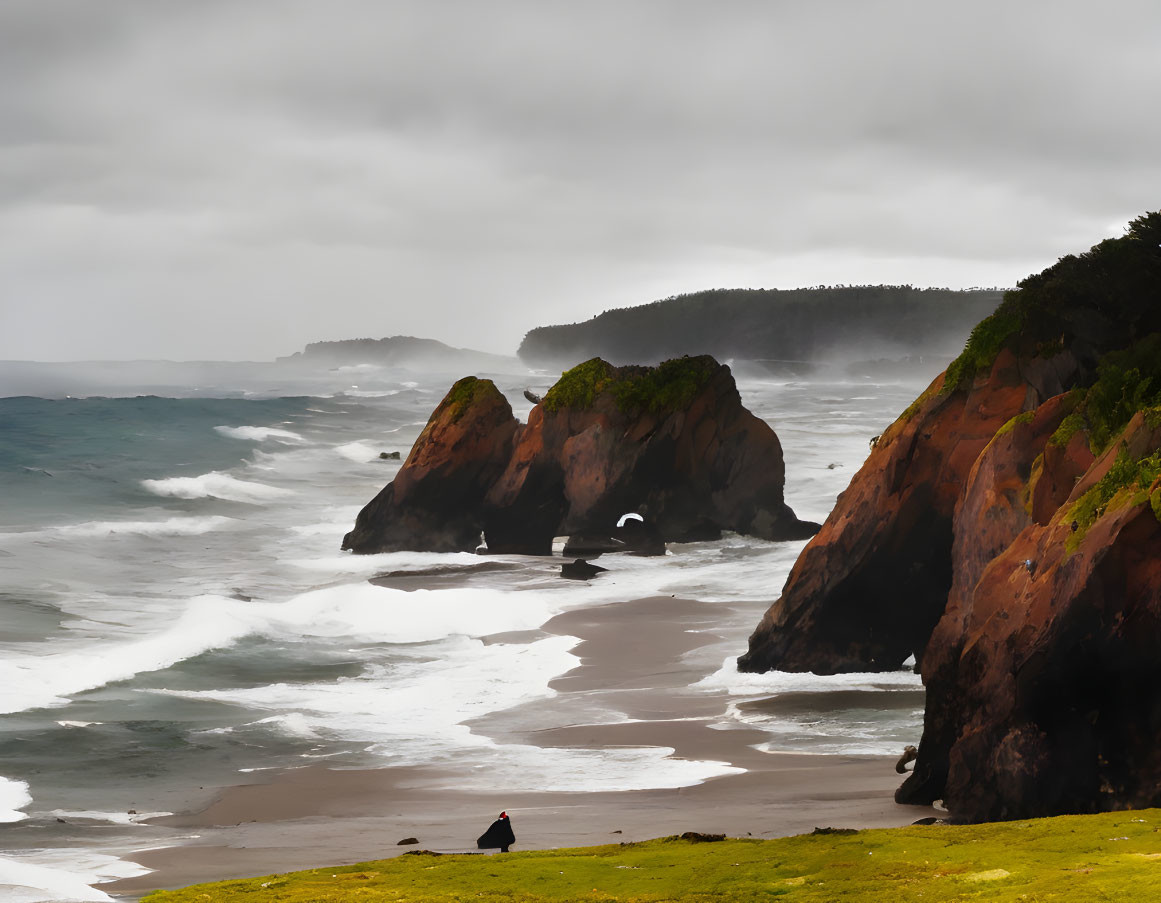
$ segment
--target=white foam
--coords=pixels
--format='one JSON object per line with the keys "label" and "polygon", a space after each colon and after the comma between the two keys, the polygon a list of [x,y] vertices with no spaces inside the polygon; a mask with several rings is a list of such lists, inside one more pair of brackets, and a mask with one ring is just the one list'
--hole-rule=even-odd
{"label": "white foam", "polygon": [[859,689],[912,690],[923,690],[921,677],[909,670],[821,675],[810,673],[771,671],[759,674],[738,672],[735,657],[726,657],[720,669],[692,685],[699,689],[723,691],[735,696],[765,696],[790,692],[830,692]]}
{"label": "white foam", "polygon": [[71,695],[131,677],[142,672],[161,669],[211,648],[229,645],[252,630],[253,625],[235,614],[244,603],[220,597],[204,596],[192,600],[173,626],[159,634],[130,642],[56,643],[51,655],[11,654],[0,662],[0,714],[67,704]]}
{"label": "white foam", "polygon": [[172,625],[158,634],[126,642],[54,644],[52,655],[12,654],[0,661],[0,714],[66,704],[72,695],[145,672],[162,669],[208,650],[228,646],[249,635],[267,635],[298,640],[305,636],[333,638],[350,637],[362,643],[418,643],[455,635],[482,636],[492,633],[536,628],[556,612],[540,594],[481,589],[419,590],[411,593],[364,583],[313,590],[281,603],[242,600],[212,595],[195,596]]}
{"label": "white foam", "polygon": [[[337,575],[361,575],[371,576],[385,572],[401,570],[418,570],[431,568],[476,565],[487,559],[470,552],[458,553],[392,552],[368,555],[344,554],[319,558],[288,560],[284,563],[303,569]],[[341,524],[319,524],[292,529],[305,535],[330,532],[337,529],[344,532],[354,526],[353,516]]]}
{"label": "white foam", "polygon": [[343,365],[335,368],[337,372],[344,373],[368,373],[377,371],[381,371],[385,369],[382,365],[369,363],[358,363],[360,364]]}
{"label": "white foam", "polygon": [[353,516],[342,521],[316,523],[301,525],[293,525],[289,527],[290,532],[299,536],[341,536],[349,530],[355,521]]}
{"label": "white foam", "polygon": [[292,495],[294,491],[264,484],[240,480],[223,473],[214,471],[195,477],[175,477],[155,480],[149,479],[141,481],[145,489],[159,496],[186,499],[213,498],[252,504],[262,504]]}
{"label": "white foam", "polygon": [[300,712],[292,712],[282,715],[277,715],[262,719],[252,724],[257,725],[274,726],[284,733],[296,737],[308,739],[319,739],[319,736],[311,726],[308,718]]}
{"label": "white foam", "polygon": [[356,386],[352,386],[340,394],[358,398],[377,398],[394,396],[403,391],[398,389],[381,391],[361,390]]}
{"label": "white foam", "polygon": [[210,516],[174,517],[159,521],[103,521],[69,525],[56,528],[55,532],[72,537],[96,537],[119,534],[157,536],[187,536],[200,535],[225,528],[239,522],[227,516]]}
{"label": "white foam", "polygon": [[112,824],[125,825],[137,825],[154,818],[172,815],[174,813],[162,811],[129,813],[123,812],[76,810],[65,810],[57,809],[46,813],[50,816],[71,821],[93,821]]}
{"label": "white foam", "polygon": [[408,592],[364,583],[311,590],[281,605],[264,606],[262,631],[276,635],[334,637],[353,637],[364,643],[417,643],[458,635],[477,637],[500,632],[535,629],[557,612],[540,593],[510,593],[501,590],[469,587]]}
{"label": "white foam", "polygon": [[287,430],[269,427],[249,426],[230,427],[222,425],[214,427],[215,431],[228,437],[244,440],[261,442],[271,440],[275,440],[286,443],[300,443],[305,441],[304,437],[297,433]]}
{"label": "white foam", "polygon": [[113,901],[109,895],[90,886],[91,875],[41,866],[0,856],[0,889],[9,903],[47,903],[51,901]]}
{"label": "white foam", "polygon": [[7,903],[52,903],[56,901],[113,901],[112,897],[91,885],[96,883],[147,874],[150,870],[135,863],[102,853],[72,849],[42,850],[16,855],[10,853],[0,857],[0,897]]}
{"label": "white foam", "polygon": [[440,657],[368,668],[364,674],[324,684],[283,683],[262,687],[201,691],[172,691],[175,695],[299,713],[319,737],[371,742],[369,749],[393,765],[442,763],[454,772],[456,787],[480,789],[507,784],[529,790],[580,791],[626,790],[687,786],[715,776],[741,771],[725,763],[673,759],[671,747],[652,747],[587,750],[500,743],[472,731],[467,723],[480,716],[557,695],[548,685],[552,678],[575,667],[580,661],[571,651],[578,639],[558,635],[526,644],[488,644],[464,638],[449,640],[429,652]]}
{"label": "white foam", "polygon": [[365,441],[357,440],[334,448],[335,452],[349,460],[359,463],[366,463],[378,459],[381,449]]}
{"label": "white foam", "polygon": [[0,777],[0,823],[10,823],[24,820],[28,815],[20,811],[31,803],[32,799],[26,782]]}

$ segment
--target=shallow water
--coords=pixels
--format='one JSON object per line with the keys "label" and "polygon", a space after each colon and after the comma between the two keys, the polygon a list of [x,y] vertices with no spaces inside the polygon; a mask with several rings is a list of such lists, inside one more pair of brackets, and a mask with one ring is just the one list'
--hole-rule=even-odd
{"label": "shallow water", "polygon": [[[0,364],[0,401],[0,625],[0,822],[4,822],[0,882],[17,899],[72,899],[93,881],[124,875],[133,867],[120,856],[152,842],[181,840],[141,822],[152,814],[186,808],[254,770],[326,761],[346,766],[443,765],[527,790],[608,790],[682,786],[728,772],[723,763],[675,760],[663,749],[555,749],[496,743],[465,724],[496,712],[543,711],[555,695],[548,683],[577,665],[576,640],[537,631],[552,616],[574,608],[670,593],[722,605],[721,640],[687,654],[701,676],[692,691],[722,698],[722,726],[743,724],[766,731],[770,751],[891,753],[917,738],[923,697],[915,675],[738,675],[732,663],[761,614],[777,594],[802,543],[772,544],[730,534],[716,542],[675,545],[665,558],[621,558],[592,585],[561,580],[551,559],[498,555],[483,569],[479,556],[401,553],[353,558],[338,549],[359,508],[393,477],[400,463],[378,459],[381,451],[407,452],[437,402],[457,376],[363,367],[289,374],[270,364],[100,366],[98,376],[72,365]],[[801,518],[822,520],[867,453],[868,443],[923,386],[820,377],[809,380],[741,382],[744,403],[774,426],[785,448],[787,500]],[[520,389],[552,382],[546,374],[518,371],[492,375],[522,418],[528,412]],[[588,710],[596,723],[623,714]],[[40,896],[18,896],[33,881]]]}

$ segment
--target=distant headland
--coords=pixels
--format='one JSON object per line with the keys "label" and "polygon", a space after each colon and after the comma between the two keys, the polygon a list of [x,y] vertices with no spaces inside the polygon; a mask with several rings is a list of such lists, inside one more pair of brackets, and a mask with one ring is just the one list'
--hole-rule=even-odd
{"label": "distant headland", "polygon": [[738,359],[791,363],[815,363],[832,356],[850,356],[852,350],[861,358],[934,354],[950,357],[959,351],[974,325],[994,310],[1002,298],[1001,289],[973,289],[915,288],[909,285],[837,286],[789,289],[714,289],[675,296],[640,306],[610,310],[584,322],[534,328],[525,335],[517,354],[529,366],[568,364],[598,356],[615,364],[653,362],[685,355],[710,354],[720,360]]}
{"label": "distant headland", "polygon": [[338,366],[365,364],[374,364],[382,366],[465,369],[508,369],[517,363],[512,357],[469,349],[453,347],[433,339],[399,335],[380,338],[362,338],[310,343],[301,351],[275,360],[280,364],[314,364]]}

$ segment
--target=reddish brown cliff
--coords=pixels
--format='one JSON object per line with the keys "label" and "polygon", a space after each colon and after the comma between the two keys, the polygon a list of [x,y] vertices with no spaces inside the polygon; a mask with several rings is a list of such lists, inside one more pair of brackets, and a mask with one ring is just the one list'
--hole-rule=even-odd
{"label": "reddish brown cliff", "polygon": [[[505,403],[502,408],[489,393],[467,407],[462,422],[452,420],[448,398],[440,406],[396,479],[362,513],[343,547],[359,552],[396,548],[475,549],[482,531],[490,551],[548,554],[555,535],[614,535],[618,519],[627,512],[643,513],[653,534],[663,542],[715,538],[725,529],[771,539],[807,538],[819,525],[799,521],[783,500],[784,468],[780,444],[772,428],[743,407],[729,368],[704,356],[673,360],[656,367],[613,367],[597,358],[568,371],[532,411],[527,424],[517,428]],[[432,488],[417,496],[416,484]]]}
{"label": "reddish brown cliff", "polygon": [[476,549],[480,536],[480,510],[485,492],[507,464],[519,425],[508,402],[490,380],[466,377],[455,384],[434,411],[393,482],[389,484],[360,511],[354,528],[344,537],[342,549],[365,553],[405,550],[446,552]]}
{"label": "reddish brown cliff", "polygon": [[912,654],[920,658],[932,629],[944,610],[951,579],[952,516],[962,486],[976,460],[1000,426],[1021,411],[1028,390],[1011,352],[999,355],[988,376],[969,391],[943,394],[943,375],[876,442],[867,461],[837,502],[829,518],[795,563],[781,599],[765,615],[739,665],[744,670],[812,670],[822,673],[894,669]]}
{"label": "reddish brown cliff", "polygon": [[1024,281],[973,334],[964,353],[881,438],[824,525],[796,562],[780,598],[765,615],[738,666],[746,670],[852,671],[897,668],[914,653],[928,691],[924,728],[914,771],[896,795],[901,802],[928,803],[942,798],[957,819],[978,820],[1161,804],[1161,456],[1161,213],[1136,220],[1124,238],[1107,241]]}

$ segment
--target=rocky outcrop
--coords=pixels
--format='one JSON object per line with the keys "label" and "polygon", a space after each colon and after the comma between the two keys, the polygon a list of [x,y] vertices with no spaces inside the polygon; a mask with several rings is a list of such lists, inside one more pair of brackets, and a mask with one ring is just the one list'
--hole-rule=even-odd
{"label": "rocky outcrop", "polygon": [[475,549],[482,531],[490,551],[548,554],[555,535],[618,537],[618,521],[627,511],[643,514],[649,534],[638,540],[645,552],[659,542],[717,538],[724,529],[771,539],[807,538],[819,525],[799,521],[783,500],[784,471],[781,447],[772,428],[743,407],[729,368],[703,356],[669,361],[657,367],[614,367],[596,358],[566,372],[518,428],[492,385],[461,410],[449,402],[456,389],[440,405],[396,479],[360,513],[356,528],[344,539],[344,547],[362,553],[392,549]]}
{"label": "rocky outcrop", "polygon": [[795,564],[780,599],[768,611],[738,664],[743,670],[811,670],[822,672],[893,669],[914,653],[928,691],[924,727],[914,770],[897,793],[899,802],[928,803],[941,798],[957,819],[984,820],[1161,804],[1161,459],[1161,213],[1138,219],[1124,238],[1110,240],[1024,281],[973,333],[965,351],[883,435],[826,522]]}
{"label": "rocky outcrop", "polygon": [[406,550],[447,552],[475,549],[480,540],[480,510],[486,490],[506,467],[519,426],[507,400],[490,380],[467,377],[456,382],[431,416],[394,480],[360,511],[354,529],[345,535],[342,548],[364,553]]}

